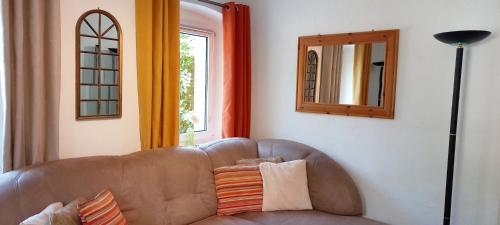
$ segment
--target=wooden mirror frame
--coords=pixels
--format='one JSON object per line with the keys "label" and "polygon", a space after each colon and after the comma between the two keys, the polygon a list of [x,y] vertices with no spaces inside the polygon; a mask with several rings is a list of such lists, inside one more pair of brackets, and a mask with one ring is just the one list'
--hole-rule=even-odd
{"label": "wooden mirror frame", "polygon": [[[373,117],[389,119],[394,119],[397,68],[399,37],[399,28],[392,30],[388,30],[364,32],[325,35],[305,36],[299,37],[298,42],[297,82],[296,91],[296,112],[305,112],[365,117]],[[304,89],[307,58],[307,51],[309,46],[321,46],[346,44],[367,43],[373,43],[376,42],[386,42],[386,51],[384,71],[384,80],[383,103],[382,107],[363,105],[329,104],[304,102]]]}
{"label": "wooden mirror frame", "polygon": [[[122,67],[123,63],[122,46],[122,32],[121,27],[116,18],[110,13],[104,10],[98,9],[93,9],[82,14],[77,21],[75,31],[75,56],[76,54],[75,69],[76,73],[75,80],[75,116],[76,120],[87,120],[110,119],[120,119],[122,116],[122,107],[123,103],[122,94],[122,80],[123,74]],[[99,46],[102,39],[114,40],[118,42],[118,47],[116,55],[118,56],[118,68],[112,70],[118,72],[118,95],[116,100],[117,102],[117,113],[109,115],[98,115],[85,116],[81,115],[80,108],[81,99],[80,96],[80,84],[81,86],[80,77],[81,70],[86,68],[81,66],[80,58],[81,53],[87,53],[80,50],[81,37],[92,37],[90,36],[81,34],[81,26],[85,18],[94,13],[108,17],[116,28],[118,39],[103,37],[103,35],[99,34],[95,37],[99,39]],[[90,68],[98,71],[98,79],[100,80],[101,75],[100,70],[109,70],[101,68],[100,63],[100,58],[99,59],[99,65],[95,68]],[[97,85],[99,90],[97,102],[100,106],[101,99],[100,88],[102,84],[98,81]],[[104,54],[99,50],[96,55],[100,56]],[[99,27],[101,27],[101,22],[99,22]],[[98,114],[100,110],[98,105]],[[105,33],[111,29],[110,27]]]}

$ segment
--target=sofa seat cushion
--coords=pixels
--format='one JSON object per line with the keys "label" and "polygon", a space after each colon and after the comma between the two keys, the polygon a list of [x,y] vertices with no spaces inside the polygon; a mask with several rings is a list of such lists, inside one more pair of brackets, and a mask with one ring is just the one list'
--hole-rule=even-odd
{"label": "sofa seat cushion", "polygon": [[265,225],[260,223],[248,220],[234,216],[212,216],[205,219],[191,224],[192,225]]}
{"label": "sofa seat cushion", "polygon": [[286,211],[264,212],[249,212],[235,215],[235,217],[243,219],[247,221],[252,221],[258,224],[267,225],[385,225],[385,223],[381,223],[376,221],[361,217],[355,216],[341,216],[335,215],[313,210],[308,210],[304,211]]}

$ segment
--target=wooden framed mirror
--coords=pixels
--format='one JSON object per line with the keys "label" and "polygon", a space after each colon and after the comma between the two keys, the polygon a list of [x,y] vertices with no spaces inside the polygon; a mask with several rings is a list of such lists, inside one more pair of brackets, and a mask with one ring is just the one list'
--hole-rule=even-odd
{"label": "wooden framed mirror", "polygon": [[122,79],[122,50],[121,29],[119,24],[115,17],[108,12],[100,9],[96,9],[85,12],[78,20],[76,26],[76,37],[75,41],[76,45],[76,76],[75,81],[76,101],[76,120],[88,120],[121,118],[122,108],[122,87],[121,83]]}
{"label": "wooden framed mirror", "polygon": [[299,37],[297,81],[296,111],[304,112],[384,118],[390,119],[394,117],[398,49],[399,29],[378,31],[308,36]]}

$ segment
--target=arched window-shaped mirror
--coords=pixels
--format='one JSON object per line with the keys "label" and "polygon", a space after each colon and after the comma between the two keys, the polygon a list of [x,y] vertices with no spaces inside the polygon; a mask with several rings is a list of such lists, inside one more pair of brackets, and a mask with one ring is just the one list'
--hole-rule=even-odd
{"label": "arched window-shaped mirror", "polygon": [[109,13],[103,10],[98,9],[85,12],[79,19],[76,25],[76,120],[95,119],[120,118],[122,101],[121,96],[121,78],[122,74],[121,67],[121,31],[120,26],[116,19]]}
{"label": "arched window-shaped mirror", "polygon": [[304,94],[304,102],[313,102],[315,101],[316,89],[316,81],[318,65],[318,56],[315,50],[310,50],[307,55],[307,67],[305,87]]}

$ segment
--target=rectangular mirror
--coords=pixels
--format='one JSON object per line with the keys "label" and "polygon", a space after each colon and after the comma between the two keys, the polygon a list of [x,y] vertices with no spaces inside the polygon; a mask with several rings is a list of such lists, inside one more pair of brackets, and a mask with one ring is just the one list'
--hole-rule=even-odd
{"label": "rectangular mirror", "polygon": [[394,107],[396,72],[398,43],[399,30],[380,31],[300,37],[299,42],[297,87],[296,110],[300,112],[309,112],[387,118],[394,118]]}

